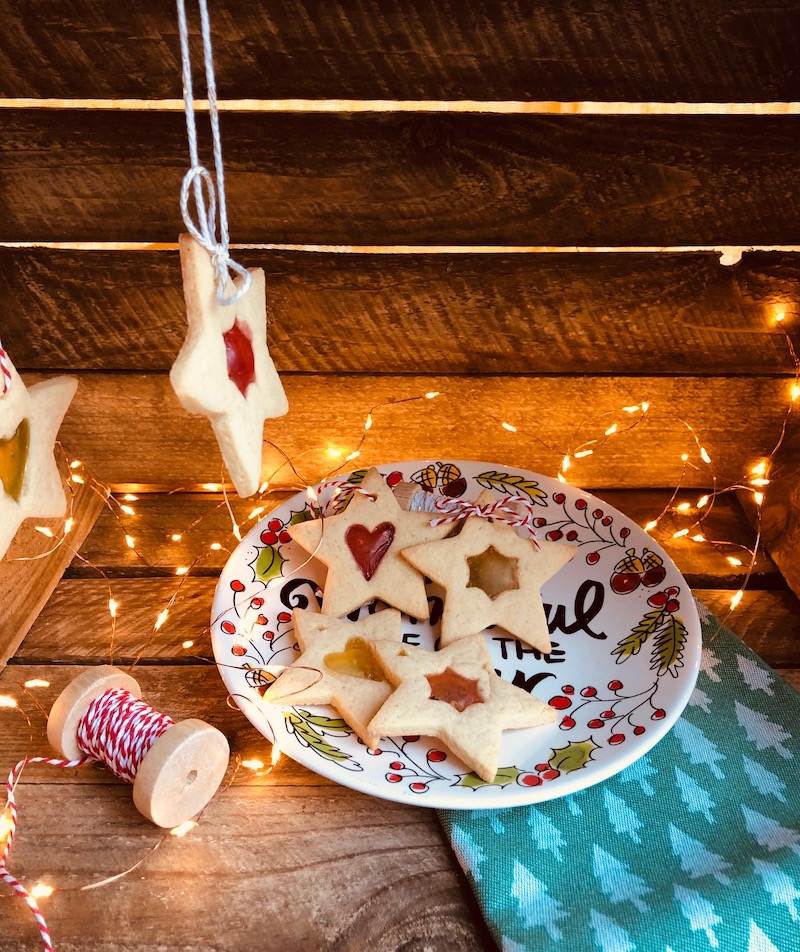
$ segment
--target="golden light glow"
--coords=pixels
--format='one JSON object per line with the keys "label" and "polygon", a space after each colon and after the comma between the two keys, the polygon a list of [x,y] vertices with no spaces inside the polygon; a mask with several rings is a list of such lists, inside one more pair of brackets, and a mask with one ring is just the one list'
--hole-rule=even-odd
{"label": "golden light glow", "polygon": [[697,534],[691,537],[693,541],[698,542],[698,543],[706,541],[705,540],[705,536],[701,534]]}
{"label": "golden light glow", "polygon": [[643,401],[640,406],[641,410],[642,413],[646,413],[649,409],[649,403],[645,401]]}
{"label": "golden light glow", "polygon": [[127,493],[121,497],[125,501],[137,501],[139,497],[131,493]]}
{"label": "golden light glow", "polygon": [[517,432],[517,428],[511,424],[507,423],[508,422],[504,422],[500,425],[508,431],[513,432]]}
{"label": "golden light glow", "polygon": [[264,511],[266,507],[262,506],[261,507],[257,507],[250,512],[247,518],[250,519],[254,519]]}
{"label": "golden light glow", "polygon": [[269,487],[269,482],[270,481],[266,480],[260,485],[259,490],[258,489],[259,494],[263,494]]}
{"label": "golden light glow", "polygon": [[43,535],[49,538],[53,538],[53,533],[48,527],[40,526],[35,526],[36,531],[40,532]]}
{"label": "golden light glow", "polygon": [[334,458],[341,458],[343,454],[342,455],[342,451],[335,448],[330,447],[327,451],[328,455]]}
{"label": "golden light glow", "polygon": [[373,419],[371,414],[368,414],[364,426],[364,430],[367,431],[372,427],[373,423]]}
{"label": "golden light glow", "polygon": [[258,771],[263,769],[265,765],[262,761],[258,759],[253,758],[246,760],[242,760],[241,765],[253,771]]}
{"label": "golden light glow", "polygon": [[0,708],[15,708],[18,706],[16,700],[12,697],[5,695],[0,695]]}
{"label": "golden light glow", "polygon": [[565,455],[562,461],[561,468],[562,472],[566,472],[570,467],[571,463],[571,459],[569,455]]}
{"label": "golden light glow", "polygon": [[110,614],[112,618],[116,618],[118,608],[119,604],[114,598],[110,598],[108,604]]}
{"label": "golden light glow", "polygon": [[196,821],[188,820],[178,826],[170,830],[170,835],[180,838],[184,836],[197,826]]}
{"label": "golden light glow", "polygon": [[277,745],[273,744],[272,748],[271,759],[271,765],[274,767],[281,759],[282,755],[280,750]]}
{"label": "golden light glow", "polygon": [[784,311],[779,311],[774,315],[774,319],[775,323],[779,323],[783,321],[786,315]]}
{"label": "golden light glow", "polygon": [[120,507],[121,510],[128,515],[133,516],[136,514],[133,508],[125,504],[121,504]]}
{"label": "golden light glow", "polygon": [[696,506],[699,509],[703,509],[708,503],[709,499],[709,495],[704,495],[697,501]]}
{"label": "golden light glow", "polygon": [[688,454],[685,453],[681,455],[681,459],[684,463],[685,462],[688,460]]}
{"label": "golden light glow", "polygon": [[240,528],[238,524],[234,522],[232,526],[232,532],[237,541],[242,542],[242,537]]}
{"label": "golden light glow", "polygon": [[66,536],[71,531],[74,525],[74,521],[73,517],[68,517],[65,521],[63,532]]}
{"label": "golden light glow", "polygon": [[168,617],[169,613],[168,609],[164,609],[159,615],[156,621],[154,626],[154,630],[157,631],[161,628],[166,621]]}
{"label": "golden light glow", "polygon": [[36,899],[42,899],[51,896],[54,891],[54,887],[42,882],[39,882],[32,887],[30,891],[31,896]]}
{"label": "golden light glow", "polygon": [[727,556],[727,561],[733,566],[740,566],[743,564],[741,560],[737,558],[732,556]]}
{"label": "golden light glow", "polygon": [[794,384],[792,388],[791,395],[791,401],[794,402],[800,397],[800,385]]}
{"label": "golden light glow", "polygon": [[10,814],[8,811],[4,811],[0,816],[0,844],[4,843],[11,831],[12,827],[12,822]]}
{"label": "golden light glow", "polygon": [[210,544],[210,549],[214,551],[219,551],[222,547],[220,543],[216,542]]}
{"label": "golden light glow", "polygon": [[440,392],[436,391],[432,391],[425,394],[425,398],[428,399],[432,399],[440,395]]}
{"label": "golden light glow", "polygon": [[50,682],[43,679],[35,678],[24,682],[24,688],[50,687]]}
{"label": "golden light glow", "polygon": [[574,458],[579,459],[587,457],[593,454],[593,450],[589,449],[580,451],[574,453]]}
{"label": "golden light glow", "polygon": [[135,549],[135,539],[129,535],[125,535],[125,541],[126,545],[131,549]]}
{"label": "golden light glow", "polygon": [[84,484],[85,480],[79,475],[77,473],[73,473],[71,477],[70,477],[73,482],[80,485]]}
{"label": "golden light glow", "polygon": [[566,479],[561,472],[557,472],[557,479],[562,483],[567,483]]}
{"label": "golden light glow", "polygon": [[700,446],[700,455],[702,459],[706,464],[710,464],[711,460],[705,448]]}
{"label": "golden light glow", "polygon": [[70,462],[70,468],[73,469],[80,467],[82,464],[80,460],[75,459]]}
{"label": "golden light glow", "polygon": [[182,538],[182,534],[178,533],[173,533],[170,537],[172,541],[176,542],[181,540]]}
{"label": "golden light glow", "polygon": [[730,605],[730,610],[735,610],[741,601],[744,593],[741,589],[735,593],[731,600]]}
{"label": "golden light glow", "polygon": [[175,569],[175,575],[178,576],[186,575],[189,571],[188,567],[182,566]]}
{"label": "golden light glow", "polygon": [[757,478],[750,481],[751,485],[756,486],[763,487],[769,485],[770,481],[769,479],[761,477],[762,478]]}
{"label": "golden light glow", "polygon": [[764,498],[763,493],[759,492],[754,492],[753,497],[755,502],[757,506],[761,506],[763,502]]}
{"label": "golden light glow", "polygon": [[194,644],[194,641],[191,640],[187,640],[182,643],[182,648],[189,650],[187,649],[191,648]]}
{"label": "golden light glow", "polygon": [[618,427],[618,423],[614,423],[604,431],[604,436],[611,436],[617,431]]}
{"label": "golden light glow", "polygon": [[657,520],[653,520],[646,523],[644,527],[645,531],[649,531],[653,529],[657,526]]}
{"label": "golden light glow", "polygon": [[622,408],[623,411],[627,413],[634,413],[640,410],[640,405],[634,405],[632,406],[627,406]]}
{"label": "golden light glow", "polygon": [[673,533],[672,538],[680,538],[689,535],[689,528],[685,528]]}
{"label": "golden light glow", "polygon": [[210,491],[215,492],[219,492],[222,490],[222,486],[220,484],[212,483],[204,483],[201,488]]}
{"label": "golden light glow", "polygon": [[691,507],[689,502],[683,502],[676,506],[676,510],[680,512],[687,512]]}
{"label": "golden light glow", "polygon": [[752,467],[750,471],[752,475],[757,476],[762,476],[766,475],[767,469],[767,462],[763,460]]}
{"label": "golden light glow", "polygon": [[357,450],[352,452],[345,457],[345,462],[349,462],[361,455],[360,454],[360,451]]}

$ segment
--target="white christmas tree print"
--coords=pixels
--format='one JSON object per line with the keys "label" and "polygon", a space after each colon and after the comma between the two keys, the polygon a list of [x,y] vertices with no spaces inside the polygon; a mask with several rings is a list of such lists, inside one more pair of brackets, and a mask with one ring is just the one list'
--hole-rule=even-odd
{"label": "white christmas tree print", "polygon": [[501,946],[502,952],[527,952],[526,948],[507,937],[503,936],[501,939]]}
{"label": "white christmas tree print", "polygon": [[770,670],[751,659],[741,655],[737,654],[737,666],[747,686],[753,691],[760,690],[769,695],[775,695],[771,686],[774,682],[774,676]]}
{"label": "white christmas tree print", "polygon": [[795,900],[800,898],[800,893],[791,879],[781,868],[774,864],[757,859],[753,859],[754,868],[762,880],[765,891],[769,892],[773,905],[785,905],[789,911],[792,920],[796,922],[800,921],[800,913],[795,905]]}
{"label": "white christmas tree print", "polygon": [[617,776],[621,783],[638,783],[644,794],[648,796],[653,796],[655,792],[652,786],[649,782],[648,778],[658,773],[652,766],[647,756],[643,756]]}
{"label": "white christmas tree print", "polygon": [[569,917],[563,910],[562,904],[550,895],[545,883],[536,878],[523,864],[515,860],[511,893],[518,901],[518,913],[528,928],[543,927],[553,941],[558,941],[563,935],[558,925],[558,921]]}
{"label": "white christmas tree print", "polygon": [[725,776],[717,765],[717,761],[722,761],[726,759],[713,742],[698,728],[683,717],[676,724],[673,730],[685,755],[689,758],[689,763],[694,766],[705,765],[717,779],[722,780]]}
{"label": "white christmas tree print", "polygon": [[590,924],[595,934],[595,941],[600,952],[635,952],[636,947],[629,934],[612,919],[594,909],[590,909]]}
{"label": "white christmas tree print", "polygon": [[749,938],[747,952],[781,952],[753,920],[751,920]]}
{"label": "white christmas tree print", "polygon": [[543,813],[531,805],[528,814],[528,824],[538,850],[549,850],[560,863],[563,859],[561,848],[566,842],[559,828]]}
{"label": "white christmas tree print", "polygon": [[625,864],[596,844],[593,848],[593,872],[599,884],[601,890],[613,904],[629,901],[641,912],[649,911],[649,907],[642,897],[653,891],[641,877],[631,872]]}
{"label": "white christmas tree print", "polygon": [[736,701],[735,706],[737,721],[746,732],[748,740],[753,743],[758,751],[770,748],[774,749],[784,759],[793,759],[793,753],[783,745],[783,741],[790,739],[790,734],[784,730],[782,726],[772,722],[762,713],[754,710]]}
{"label": "white christmas tree print", "polygon": [[487,857],[481,847],[467,830],[455,825],[453,829],[453,846],[462,866],[467,868],[476,882],[480,882],[482,878],[480,867],[482,863],[486,861]]}
{"label": "white christmas tree print", "polygon": [[702,842],[690,836],[670,823],[669,832],[673,855],[680,860],[682,870],[690,875],[691,879],[696,879],[711,875],[719,882],[724,885],[729,885],[731,881],[724,871],[731,868],[731,864],[722,856],[707,849]]}
{"label": "white christmas tree print", "polygon": [[564,800],[572,816],[582,816],[583,812],[577,798],[585,794],[585,790],[565,796]]}
{"label": "white christmas tree print", "polygon": [[621,797],[614,794],[608,787],[603,787],[603,796],[605,807],[611,824],[617,834],[626,834],[636,843],[641,843],[638,831],[643,825],[636,814]]}
{"label": "white christmas tree print", "polygon": [[493,831],[496,835],[501,835],[505,832],[505,828],[496,810],[490,819],[490,824]]}
{"label": "white christmas tree print", "polygon": [[786,785],[778,776],[759,763],[743,755],[743,763],[745,773],[753,787],[764,796],[771,795],[783,803],[787,802],[785,795]]}
{"label": "white christmas tree print", "polygon": [[745,824],[748,833],[753,836],[760,846],[765,847],[772,853],[785,847],[791,849],[795,854],[800,855],[800,835],[794,830],[783,826],[775,820],[750,809],[742,803],[741,808],[744,816]]}
{"label": "white christmas tree print", "polygon": [[692,777],[679,768],[675,766],[676,781],[681,798],[690,813],[701,813],[710,824],[714,824],[715,820],[712,811],[716,804],[708,792]]}
{"label": "white christmas tree print", "polygon": [[711,713],[711,700],[700,687],[695,687],[689,700],[689,706],[702,708],[707,713]]}
{"label": "white christmas tree print", "polygon": [[719,659],[710,648],[704,647],[702,650],[700,671],[705,674],[714,682],[720,682],[721,678],[714,669],[722,662]]}
{"label": "white christmas tree print", "polygon": [[714,927],[723,921],[715,912],[712,904],[696,891],[676,884],[674,888],[674,896],[680,907],[681,912],[688,921],[693,932],[704,931],[710,946],[714,948],[719,948],[719,941],[714,931]]}

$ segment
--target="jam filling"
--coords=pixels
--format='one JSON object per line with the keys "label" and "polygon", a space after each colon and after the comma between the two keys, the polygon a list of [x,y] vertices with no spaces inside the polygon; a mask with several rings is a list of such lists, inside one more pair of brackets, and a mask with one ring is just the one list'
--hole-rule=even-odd
{"label": "jam filling", "polygon": [[239,322],[237,318],[231,328],[223,334],[225,346],[228,377],[245,397],[249,386],[255,382],[255,363],[252,343],[246,329]]}
{"label": "jam filling", "polygon": [[478,689],[478,681],[464,676],[449,667],[442,672],[438,674],[425,675],[431,689],[430,699],[448,703],[457,711],[462,712],[468,707],[474,704],[483,703],[483,699]]}
{"label": "jam filling", "polygon": [[518,589],[519,585],[517,571],[517,559],[503,555],[490,545],[484,552],[474,556],[467,557],[469,572],[468,588],[480,588],[491,600],[495,599],[505,592]]}
{"label": "jam filling", "polygon": [[18,426],[13,436],[7,439],[0,439],[0,480],[6,493],[18,503],[22,490],[30,443],[30,427],[27,419],[23,419]]}
{"label": "jam filling", "polygon": [[325,666],[335,672],[369,680],[382,682],[386,680],[381,669],[367,643],[360,638],[351,638],[347,642],[343,651],[326,654],[323,659]]}
{"label": "jam filling", "polygon": [[345,541],[358,567],[366,581],[371,580],[389,549],[395,536],[395,526],[391,523],[386,522],[378,524],[372,531],[363,525],[355,524],[348,527],[345,533]]}

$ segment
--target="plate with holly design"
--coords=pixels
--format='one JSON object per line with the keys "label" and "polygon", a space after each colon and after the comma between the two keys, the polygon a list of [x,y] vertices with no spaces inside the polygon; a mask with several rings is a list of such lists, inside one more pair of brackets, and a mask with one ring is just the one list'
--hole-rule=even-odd
{"label": "plate with holly design", "polygon": [[[425,492],[472,501],[487,487],[501,496],[524,496],[533,508],[537,538],[574,545],[575,558],[541,587],[552,650],[544,655],[496,627],[484,631],[497,674],[550,704],[558,714],[553,725],[504,732],[499,769],[491,784],[479,778],[437,739],[415,736],[384,738],[377,749],[367,748],[333,707],[270,704],[262,696],[278,670],[300,656],[291,621],[293,608],[320,610],[326,568],[290,539],[287,529],[294,523],[340,510],[349,499],[340,489],[344,478],[357,485],[366,475],[362,469],[286,500],[248,533],[229,559],[217,587],[212,610],[212,644],[218,667],[229,692],[247,718],[284,753],[323,776],[374,796],[426,806],[458,809],[511,807],[570,794],[614,775],[644,755],[676,722],[691,695],[700,665],[701,635],[699,618],[688,585],[667,555],[641,527],[607,504],[573,486],[517,468],[467,461],[415,461],[377,467],[390,486],[413,481]],[[420,620],[402,615],[403,641],[432,651],[438,634],[444,594],[437,585],[428,582],[429,617]],[[379,606],[372,603],[346,617],[353,622]]]}

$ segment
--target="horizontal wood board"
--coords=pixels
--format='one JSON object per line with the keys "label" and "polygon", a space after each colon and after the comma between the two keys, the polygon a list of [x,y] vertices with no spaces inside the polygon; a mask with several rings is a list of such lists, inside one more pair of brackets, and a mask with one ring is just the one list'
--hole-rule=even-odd
{"label": "horizontal wood board", "polygon": [[[333,254],[242,250],[234,253],[244,266],[265,268],[267,279],[269,344],[279,371],[401,373],[423,358],[431,373],[670,373],[774,373],[793,369],[782,327],[790,330],[797,320],[800,295],[800,254],[748,252],[737,266],[723,266],[714,252],[649,254]],[[0,248],[0,301],[5,305],[1,338],[19,370],[168,370],[185,337],[186,323],[178,251],[106,251]],[[781,310],[787,317],[779,329],[773,319]]]}
{"label": "horizontal wood board", "polygon": [[[773,0],[767,5],[757,0],[697,0],[689,5],[678,0],[564,2],[560,0],[517,0],[501,4],[480,0],[465,5],[454,0],[405,0],[400,5],[371,0],[342,4],[316,0],[218,0],[211,10],[212,34],[220,95],[232,98],[324,97],[438,99],[770,101],[800,99],[800,41],[794,0]],[[126,7],[108,0],[37,0],[36,6],[5,0],[0,5],[0,70],[3,95],[22,97],[181,97],[180,68],[174,5],[147,0]],[[188,4],[192,36],[197,40],[195,4]]]}
{"label": "horizontal wood board", "polygon": [[[630,432],[612,438],[593,455],[574,462],[569,478],[586,489],[601,486],[636,488],[677,485],[685,468],[680,455],[688,454],[684,486],[711,486],[713,472],[725,486],[743,477],[747,467],[771,450],[779,436],[790,389],[789,380],[758,377],[703,378],[621,377],[497,377],[283,375],[290,406],[288,416],[268,422],[264,435],[296,461],[302,483],[317,482],[336,465],[328,450],[350,453],[359,445],[368,411],[385,402],[421,398],[373,410],[374,423],[362,448],[358,466],[403,459],[481,459],[555,476],[564,454],[591,439],[599,440],[612,421],[628,426],[634,417],[620,408],[647,400],[651,406],[643,422]],[[186,414],[179,406],[165,375],[78,374],[80,385],[60,432],[61,442],[106,484],[152,484],[186,488],[223,479],[220,458],[207,419]],[[299,484],[279,452],[267,445],[262,473],[277,486]],[[695,427],[712,460],[711,470],[703,464],[688,425]],[[429,401],[421,395],[437,390],[442,396]],[[519,428],[514,434],[501,426],[505,421]]]}
{"label": "horizontal wood board", "polygon": [[[225,114],[221,119],[232,240],[275,243],[507,245],[793,245],[800,213],[796,121],[794,116],[664,116],[325,115]],[[182,226],[179,209],[180,182],[188,165],[184,119],[181,113],[10,110],[0,115],[0,197],[6,212],[0,225],[0,240],[109,240],[174,241]],[[211,143],[203,118],[199,134],[206,145]]]}

